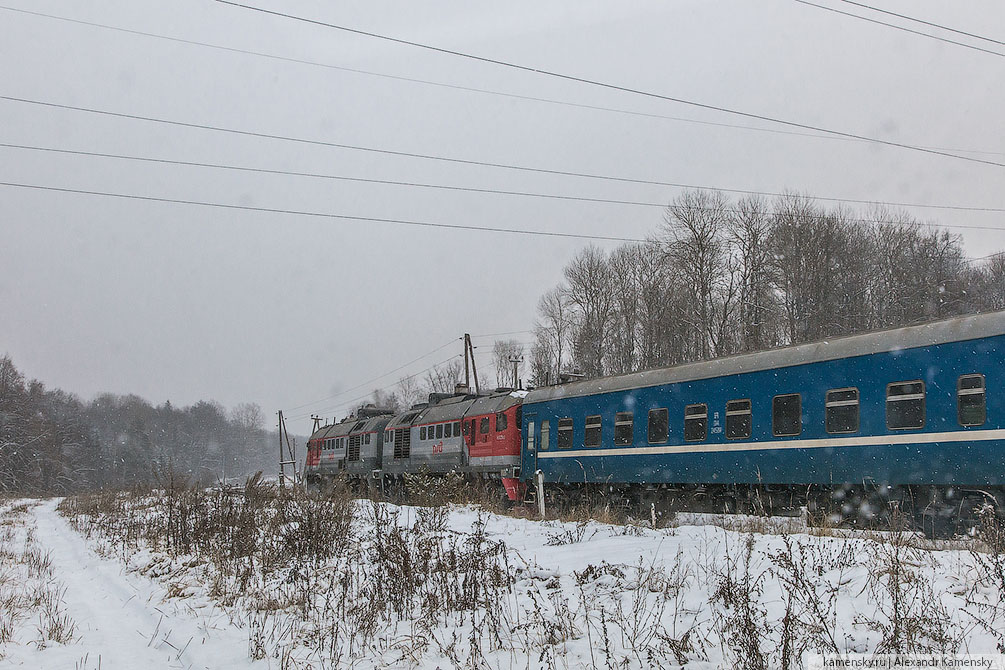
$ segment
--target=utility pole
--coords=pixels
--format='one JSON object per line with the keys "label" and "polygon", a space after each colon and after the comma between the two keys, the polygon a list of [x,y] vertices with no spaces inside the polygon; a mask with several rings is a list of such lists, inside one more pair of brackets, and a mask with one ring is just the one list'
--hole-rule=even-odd
{"label": "utility pole", "polygon": [[476,395],[480,395],[479,384],[475,359],[473,350],[474,348],[471,341],[471,336],[466,332],[464,336],[465,370],[465,380],[470,390],[469,355],[470,357],[470,370],[474,375],[475,391]]}
{"label": "utility pole", "polygon": [[511,354],[508,358],[509,362],[513,364],[513,388],[517,390],[520,386],[518,376],[518,365],[524,361],[524,356],[522,355]]}
{"label": "utility pole", "polygon": [[[279,435],[280,465],[279,482],[280,488],[284,488],[286,479],[290,479],[292,488],[296,486],[297,479],[295,449],[295,445],[291,444],[282,410],[278,412],[279,421],[278,430]],[[292,475],[288,475],[286,471],[287,467],[292,468]],[[286,449],[284,450],[284,436]]]}
{"label": "utility pole", "polygon": [[470,383],[470,376],[468,354],[468,349],[470,342],[470,335],[466,332],[463,337],[464,343],[464,355],[465,377],[465,386],[469,389],[471,388]]}

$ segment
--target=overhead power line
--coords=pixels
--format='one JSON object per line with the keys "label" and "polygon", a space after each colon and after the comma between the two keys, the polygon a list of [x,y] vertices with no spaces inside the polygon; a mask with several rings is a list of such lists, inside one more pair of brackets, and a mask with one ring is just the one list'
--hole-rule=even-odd
{"label": "overhead power line", "polygon": [[914,22],[987,42],[1005,46],[1005,41],[990,38],[973,33],[952,28],[945,25],[927,21],[887,10],[851,0],[839,0],[842,2],[862,8]]}
{"label": "overhead power line", "polygon": [[[441,223],[343,214],[245,205],[112,192],[0,181],[0,187],[5,187],[132,200],[177,204],[223,209],[361,222],[384,223],[407,226],[538,236],[647,244],[652,241],[648,239],[537,230]],[[1002,227],[922,222],[903,223],[888,220],[863,218],[843,218],[847,223],[889,225],[913,225],[939,229],[957,229],[1003,231]],[[736,209],[699,207],[701,211],[717,211],[725,213],[743,213]],[[803,216],[809,219],[829,219],[832,215],[824,213]]]}
{"label": "overhead power line", "polygon": [[[1005,57],[1005,53],[994,51],[977,46],[915,30],[906,27],[883,21],[863,16],[806,0],[793,0],[801,4],[813,7],[871,23],[888,27],[908,33],[982,52],[1000,57]],[[216,0],[219,2],[223,0]]]}
{"label": "overhead power line", "polygon": [[218,3],[278,17],[284,18],[380,40],[525,72],[576,82],[593,86],[676,103],[694,107],[787,126],[807,130],[867,141],[887,146],[999,167],[1005,167],[1005,163],[971,157],[924,147],[801,123],[771,116],[653,92],[535,67],[528,66],[430,45],[317,20],[226,0],[214,0]]}
{"label": "overhead power line", "polygon": [[352,399],[338,404],[328,406],[316,411],[289,417],[291,420],[295,420],[309,418],[311,414],[316,414],[322,412],[335,410],[343,408],[371,397],[374,391],[383,391],[393,387],[402,381],[412,379],[421,375],[462,356],[461,354],[456,354],[414,374],[404,377],[393,383],[384,386]]}
{"label": "overhead power line", "polygon": [[[268,133],[112,111],[11,96],[0,95],[0,100],[141,121],[280,141],[434,161],[542,174],[684,189],[714,190],[737,194],[776,197],[788,195],[783,193],[702,185],[553,169],[534,166],[518,165],[413,152],[409,152]],[[899,207],[914,207],[930,209],[944,209],[960,211],[999,212],[1004,208],[972,206],[927,204],[820,196],[815,198],[822,201],[862,204],[876,204]],[[32,149],[29,145],[11,145],[11,147]],[[106,157],[127,157],[110,154]],[[637,204],[627,201],[623,204]],[[38,150],[47,150],[39,146]]]}
{"label": "overhead power line", "polygon": [[646,239],[624,237],[595,235],[549,231],[477,226],[351,215],[311,211],[261,207],[213,202],[150,196],[58,187],[45,185],[5,182],[0,182],[0,186],[7,187],[134,200],[188,205],[224,209],[319,218],[326,218],[350,221],[394,224],[394,225],[501,233],[524,235],[608,241],[646,243]]}
{"label": "overhead power line", "polygon": [[484,188],[369,178],[307,172],[282,170],[256,167],[136,156],[98,152],[62,149],[0,142],[0,148],[8,148],[75,155],[172,165],[198,167],[267,174],[291,176],[362,183],[424,188],[486,194],[494,194],[553,199],[650,207],[666,207],[666,203],[602,198]]}
{"label": "overhead power line", "polygon": [[[616,114],[756,132],[836,141],[863,142],[867,141],[818,133],[814,133],[736,124],[683,117],[541,97],[457,84],[336,65],[329,63],[234,47],[125,28],[106,24],[0,5],[0,9],[23,14],[139,36],[284,62],[317,67],[367,76],[473,93]],[[1005,155],[1005,152],[922,145],[925,147],[942,151],[987,155]]]}
{"label": "overhead power line", "polygon": [[330,396],[289,408],[291,410],[297,410],[336,399],[401,370],[449,346],[455,345],[460,338],[455,338],[444,344],[404,364],[355,386]]}

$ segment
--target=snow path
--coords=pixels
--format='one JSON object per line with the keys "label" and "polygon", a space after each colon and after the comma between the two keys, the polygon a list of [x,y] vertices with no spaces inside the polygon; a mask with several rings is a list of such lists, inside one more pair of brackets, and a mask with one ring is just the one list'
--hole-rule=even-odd
{"label": "snow path", "polygon": [[[181,609],[186,601],[177,599],[163,602],[164,588],[144,576],[126,574],[120,561],[99,557],[56,511],[57,500],[49,500],[34,508],[37,524],[37,539],[45,551],[50,549],[55,576],[66,586],[64,600],[68,613],[77,625],[78,642],[62,651],[71,652],[77,662],[87,656],[86,666],[105,669],[140,668],[144,670],[204,668],[225,669],[234,668],[267,667],[267,663],[255,663],[248,656],[248,632],[232,625],[219,610],[199,612],[191,608]],[[59,649],[49,648],[40,653],[37,659],[45,664],[41,667],[64,667],[65,654],[51,654]]]}

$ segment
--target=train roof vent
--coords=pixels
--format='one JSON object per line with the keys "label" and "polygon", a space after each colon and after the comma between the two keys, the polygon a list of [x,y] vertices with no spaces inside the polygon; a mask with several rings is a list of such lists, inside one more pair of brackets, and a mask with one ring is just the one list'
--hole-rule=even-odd
{"label": "train roof vent", "polygon": [[442,401],[450,398],[455,395],[451,393],[447,393],[433,392],[428,395],[428,405],[434,405]]}
{"label": "train roof vent", "polygon": [[564,372],[559,374],[559,384],[567,383],[584,379],[585,375],[578,368],[570,372]]}
{"label": "train roof vent", "polygon": [[358,417],[362,419],[367,419],[383,415],[394,414],[393,410],[389,408],[381,408],[371,404],[369,404],[364,407],[360,408],[357,412]]}
{"label": "train roof vent", "polygon": [[456,383],[454,390],[454,395],[465,396],[469,394],[469,385],[461,383]]}
{"label": "train roof vent", "polygon": [[497,387],[494,392],[497,393],[508,393],[513,391],[514,389],[511,387],[504,387],[500,386],[502,387]]}

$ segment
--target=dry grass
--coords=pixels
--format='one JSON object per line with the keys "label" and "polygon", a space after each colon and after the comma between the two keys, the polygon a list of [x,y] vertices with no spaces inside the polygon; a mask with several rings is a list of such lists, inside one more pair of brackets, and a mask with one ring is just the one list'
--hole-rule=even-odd
{"label": "dry grass", "polygon": [[[275,658],[277,667],[352,667],[361,657],[389,667],[418,666],[432,659],[442,667],[626,668],[668,667],[706,661],[717,651],[724,665],[745,668],[798,668],[807,653],[862,651],[951,652],[961,649],[971,631],[1000,631],[1005,620],[1005,532],[991,516],[973,547],[971,583],[965,612],[952,612],[939,604],[935,558],[916,534],[897,528],[874,534],[807,527],[804,519],[781,520],[761,516],[693,518],[679,514],[673,525],[723,520],[723,531],[706,526],[706,544],[697,555],[677,555],[634,565],[598,564],[564,576],[526,561],[487,533],[485,515],[463,533],[451,529],[449,503],[499,499],[459,478],[419,475],[406,479],[399,500],[417,505],[412,511],[376,500],[356,500],[344,481],[318,494],[277,489],[255,477],[239,488],[204,490],[172,478],[163,489],[77,497],[59,507],[79,530],[124,558],[145,547],[165,556],[143,567],[147,573],[165,580],[175,596],[183,597],[194,580],[247,627],[251,659]],[[563,512],[576,523],[555,523],[544,544],[556,546],[589,543],[603,527],[592,519],[624,519],[623,509],[604,500],[600,509],[579,505]],[[674,528],[656,529],[646,520],[610,527],[610,533],[627,536],[692,532]],[[842,611],[842,605],[865,591],[874,608],[853,618]],[[569,661],[572,649],[589,649],[589,658]],[[43,572],[44,556],[32,558]],[[527,515],[519,506],[511,514]]]}
{"label": "dry grass", "polygon": [[[35,644],[39,649],[54,644],[70,644],[76,637],[76,623],[65,611],[63,587],[55,578],[50,554],[39,545],[30,511],[38,502],[23,502],[0,504],[0,617],[0,658],[4,657],[6,648],[12,644]],[[34,622],[34,636],[30,638],[28,628]]]}

